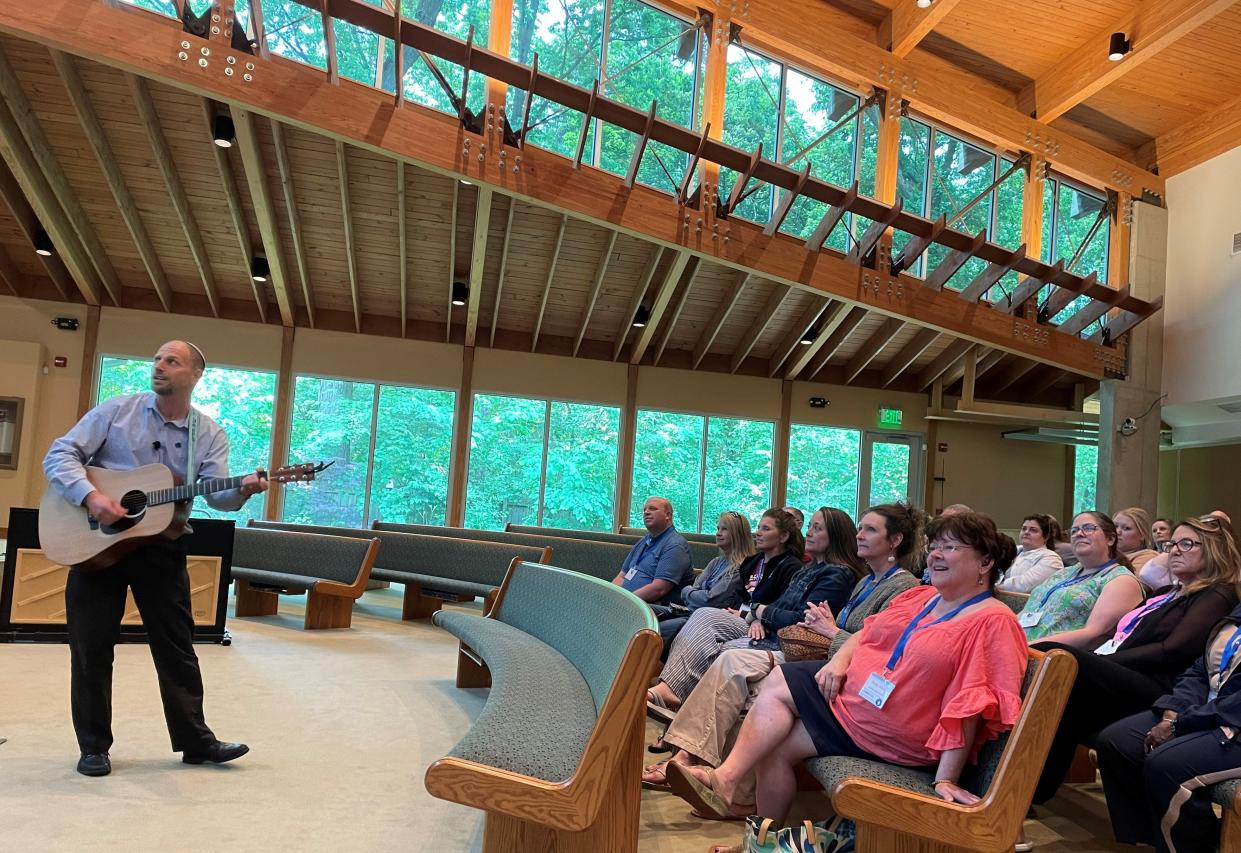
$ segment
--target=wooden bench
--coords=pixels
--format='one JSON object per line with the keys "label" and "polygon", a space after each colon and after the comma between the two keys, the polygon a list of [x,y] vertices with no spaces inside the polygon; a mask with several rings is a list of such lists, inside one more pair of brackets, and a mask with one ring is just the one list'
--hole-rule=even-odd
{"label": "wooden bench", "polygon": [[445,600],[468,600],[475,595],[487,599],[487,606],[506,576],[506,571],[514,558],[547,564],[554,550],[549,546],[521,545],[397,532],[388,530],[365,530],[285,523],[250,521],[253,530],[278,530],[308,534],[322,534],[332,531],[339,535],[375,538],[382,544],[371,575],[376,580],[403,584],[405,588],[402,611],[403,620],[425,619],[440,610]]}
{"label": "wooden bench", "polygon": [[[692,533],[681,530],[680,533],[689,543],[702,543],[715,546],[715,537],[714,533]],[[622,526],[619,531],[620,535],[632,536],[636,539],[644,536],[648,533],[644,527],[638,527]]]}
{"label": "wooden bench", "polygon": [[[505,532],[535,535],[556,539],[573,538],[623,544],[630,548],[645,535],[645,531],[640,535],[620,534],[604,532],[530,526],[508,524]],[[697,568],[702,569],[720,553],[712,538],[711,543],[687,539],[692,565]]]}
{"label": "wooden bench", "polygon": [[1004,853],[1011,850],[1031,804],[1033,793],[1076,675],[1076,660],[1065,651],[1041,652],[1030,649],[1020,716],[1012,730],[981,748],[978,765],[968,766],[960,784],[983,799],[973,807],[946,802],[934,792],[934,773],[874,761],[833,757],[808,760],[807,769],[828,790],[835,813],[857,822],[857,853],[966,853]]}
{"label": "wooden bench", "polygon": [[647,605],[630,593],[610,583],[558,568],[514,561],[488,618],[455,610],[436,613],[435,623],[454,634],[482,663],[492,687],[485,706],[462,741],[426,771],[425,787],[433,796],[485,810],[483,853],[632,853],[637,850],[645,691],[658,663],[661,645],[656,622]]}
{"label": "wooden bench", "polygon": [[379,539],[241,528],[234,532],[232,577],[235,581],[236,617],[276,615],[279,593],[307,594],[304,629],[346,628],[350,626],[353,604],[364,592],[380,547]]}

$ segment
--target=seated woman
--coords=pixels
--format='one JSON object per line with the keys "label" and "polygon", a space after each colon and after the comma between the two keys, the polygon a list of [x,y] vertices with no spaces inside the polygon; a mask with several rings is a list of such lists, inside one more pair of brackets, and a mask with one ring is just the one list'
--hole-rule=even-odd
{"label": "seated woman", "polygon": [[1137,507],[1131,507],[1116,512],[1114,516],[1118,539],[1118,548],[1127,558],[1135,574],[1139,574],[1145,564],[1160,553],[1151,547],[1152,543],[1150,538],[1151,524],[1149,512]]}
{"label": "seated woman", "polygon": [[1020,532],[1020,547],[1012,566],[1006,571],[996,588],[1012,592],[1027,593],[1050,576],[1064,568],[1064,563],[1054,549],[1063,535],[1054,517],[1044,514],[1031,514],[1024,519]]}
{"label": "seated woman", "polygon": [[1042,650],[1063,649],[1075,655],[1079,670],[1034,796],[1034,803],[1044,803],[1054,795],[1072,762],[1077,744],[1090,744],[1097,733],[1107,725],[1147,707],[1171,689],[1177,676],[1198,656],[1211,628],[1237,606],[1241,554],[1231,536],[1213,519],[1208,523],[1192,517],[1175,528],[1169,564],[1178,584],[1151,598],[1121,618],[1116,629],[1092,651],[1052,642],[1035,643],[1034,648]]}
{"label": "seated woman", "polygon": [[1142,601],[1143,593],[1140,583],[1128,569],[1123,556],[1117,550],[1116,528],[1110,516],[1097,511],[1078,513],[1070,530],[1070,538],[1080,565],[1057,572],[1033,589],[1018,619],[1030,642],[1041,641],[1056,642],[1084,649],[1093,647],[1091,642],[1114,629],[1121,616],[1133,609]]}
{"label": "seated woman", "polygon": [[1151,536],[1152,548],[1157,551],[1164,551],[1164,543],[1171,540],[1173,527],[1170,520],[1166,518],[1161,517],[1156,519],[1152,522],[1151,529]]}
{"label": "seated woman", "polygon": [[[836,627],[833,608],[857,630],[865,616],[877,611],[895,594],[916,585],[916,578],[892,562],[903,541],[915,539],[918,532],[913,526],[914,512],[903,506],[890,505],[868,510],[862,520],[866,533],[859,533],[846,513],[836,508],[821,507],[812,517],[806,544],[814,562],[795,577],[786,594],[763,615],[769,618],[786,600],[798,607],[779,621],[803,619],[820,609],[828,614],[815,622],[817,632],[826,638],[839,637],[842,644],[847,633]],[[673,749],[672,761],[693,764],[704,762],[719,765],[735,727],[752,698],[750,688],[784,660],[777,637],[773,634],[742,649],[727,645],[680,708],[661,741]],[[839,598],[822,598],[818,576],[854,580],[864,573],[869,580],[859,581],[843,608]],[[664,784],[666,761],[647,767],[642,780],[649,785]],[[883,531],[885,524],[884,510],[905,523],[907,530],[890,538]],[[859,554],[867,554],[865,564]]]}
{"label": "seated woman", "polygon": [[738,582],[741,587],[740,604],[738,610],[703,607],[693,613],[673,642],[658,683],[647,692],[648,702],[660,707],[676,709],[698,682],[725,643],[745,637],[762,640],[767,630],[762,621],[762,611],[777,600],[786,589],[795,573],[801,569],[805,542],[794,516],[780,508],[771,507],[764,512],[755,535],[756,554],[741,565]]}
{"label": "seated woman", "polygon": [[675,636],[688,620],[688,615],[700,607],[731,608],[740,603],[742,588],[739,582],[741,564],[756,553],[753,538],[748,520],[738,512],[730,511],[718,516],[715,540],[722,554],[710,561],[690,585],[686,585],[679,593],[683,609],[661,605],[651,605],[659,621],[660,632],[667,649]]}
{"label": "seated woman", "polygon": [[1161,853],[1214,851],[1220,843],[1219,824],[1207,791],[1213,783],[1241,777],[1241,678],[1234,677],[1241,658],[1241,607],[1237,607],[1211,631],[1202,654],[1166,694],[1156,699],[1151,707],[1106,727],[1096,739],[1098,761],[1115,839],[1121,843],[1154,845]]}
{"label": "seated woman", "polygon": [[1012,727],[1020,711],[1020,689],[1028,661],[1024,637],[1011,611],[993,596],[992,586],[1016,554],[1015,544],[985,515],[970,512],[935,518],[928,527],[931,586],[919,586],[896,597],[883,612],[871,617],[825,666],[816,661],[786,664],[772,673],[746,719],[730,756],[716,770],[671,763],[667,776],[674,792],[703,812],[726,815],[746,774],[755,772],[758,813],[782,822],[796,790],[795,765],[813,756],[849,756],[935,770],[935,790],[946,801],[970,804],[980,799],[956,784],[964,767],[982,745]]}

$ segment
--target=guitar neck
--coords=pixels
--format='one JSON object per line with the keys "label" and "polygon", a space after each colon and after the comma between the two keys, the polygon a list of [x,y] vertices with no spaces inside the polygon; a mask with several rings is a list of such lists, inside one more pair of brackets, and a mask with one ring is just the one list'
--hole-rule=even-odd
{"label": "guitar neck", "polygon": [[194,484],[178,486],[168,489],[153,490],[147,493],[147,505],[152,506],[189,500],[195,497],[239,488],[245,476],[206,479]]}

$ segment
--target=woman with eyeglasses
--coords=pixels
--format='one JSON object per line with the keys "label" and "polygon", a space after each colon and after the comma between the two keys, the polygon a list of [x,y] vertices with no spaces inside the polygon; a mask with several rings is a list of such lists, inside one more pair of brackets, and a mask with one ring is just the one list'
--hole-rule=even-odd
{"label": "woman with eyeglasses", "polygon": [[[1123,843],[1152,845],[1162,853],[1216,850],[1219,840],[1219,824],[1209,799],[1209,786],[1241,775],[1241,678],[1234,677],[1241,659],[1241,607],[1237,607],[1208,632],[1200,655],[1167,692],[1153,701],[1150,707],[1107,726],[1094,741],[1115,839]],[[1173,539],[1194,538],[1178,527]]]}
{"label": "woman with eyeglasses", "polygon": [[1030,642],[1042,641],[1055,642],[1086,649],[1093,640],[1114,629],[1121,616],[1130,611],[1143,600],[1142,586],[1129,569],[1126,558],[1118,551],[1116,528],[1111,518],[1101,511],[1078,513],[1069,532],[1079,565],[1056,573],[1032,589],[1018,620]]}
{"label": "woman with eyeglasses", "polygon": [[1121,617],[1114,631],[1101,638],[1093,649],[1084,649],[1055,642],[1037,642],[1033,648],[1046,651],[1059,648],[1071,652],[1078,661],[1078,673],[1040,779],[1033,801],[1041,804],[1053,796],[1071,765],[1077,744],[1089,744],[1101,729],[1125,716],[1149,707],[1159,696],[1168,692],[1179,674],[1197,657],[1211,628],[1238,604],[1238,571],[1241,567],[1241,557],[1231,536],[1215,521],[1189,518],[1175,528],[1169,562],[1176,584],[1153,596]]}
{"label": "woman with eyeglasses", "polygon": [[1117,531],[1118,548],[1127,557],[1134,572],[1140,575],[1142,567],[1149,561],[1160,553],[1152,548],[1150,514],[1138,507],[1130,507],[1119,511],[1113,516]]}
{"label": "woman with eyeglasses", "polygon": [[847,756],[933,770],[935,792],[947,802],[977,804],[980,797],[957,784],[962,772],[983,744],[1011,728],[1020,713],[1020,692],[1028,655],[1024,637],[1011,611],[993,596],[993,583],[1014,558],[1016,546],[986,515],[971,512],[935,518],[928,527],[931,585],[921,585],[896,597],[885,610],[869,619],[825,665],[815,661],[786,664],[771,673],[742,727],[732,752],[716,770],[669,764],[668,778],[673,791],[704,813],[727,815],[748,774],[755,773],[757,813],[782,823],[797,788],[794,767],[814,756]]}
{"label": "woman with eyeglasses", "polygon": [[1024,519],[1020,532],[1020,547],[1012,566],[1006,571],[996,588],[1011,592],[1026,593],[1055,573],[1064,569],[1064,562],[1054,549],[1062,534],[1058,523],[1052,516],[1044,514],[1031,514]]}

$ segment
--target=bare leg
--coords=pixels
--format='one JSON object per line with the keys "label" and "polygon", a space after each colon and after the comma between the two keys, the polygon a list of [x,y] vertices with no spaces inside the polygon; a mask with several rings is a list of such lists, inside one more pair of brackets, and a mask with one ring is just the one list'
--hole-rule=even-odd
{"label": "bare leg", "polygon": [[789,735],[774,751],[763,758],[755,767],[757,802],[757,813],[774,819],[782,825],[798,788],[794,769],[800,762],[817,755],[817,749],[804,725],[798,719]]}

